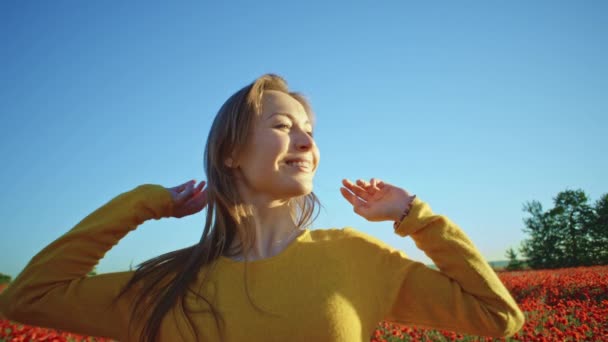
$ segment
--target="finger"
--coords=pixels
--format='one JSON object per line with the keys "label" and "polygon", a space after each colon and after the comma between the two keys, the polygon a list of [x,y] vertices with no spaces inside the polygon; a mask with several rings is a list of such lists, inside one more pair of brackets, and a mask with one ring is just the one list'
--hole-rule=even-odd
{"label": "finger", "polygon": [[371,178],[370,183],[371,184],[370,189],[372,193],[376,193],[379,189],[378,184],[379,180],[375,178]]}
{"label": "finger", "polygon": [[185,206],[192,209],[193,212],[197,212],[199,211],[207,205],[207,190],[204,190],[192,196],[184,205]]}
{"label": "finger", "polygon": [[369,183],[367,181],[362,179],[358,180],[358,184],[366,191],[367,195],[366,200],[369,200],[370,197],[375,195],[379,190],[379,188],[374,183],[378,180],[374,178],[371,178]]}
{"label": "finger", "polygon": [[178,192],[184,191],[188,186],[196,182],[195,180],[191,180],[189,181],[184,183],[178,186],[177,189]]}
{"label": "finger", "polygon": [[365,200],[369,200],[369,195],[366,189],[365,189],[358,185],[354,184],[348,180],[346,178],[343,182],[343,183],[347,189],[354,193],[358,196]]}
{"label": "finger", "polygon": [[369,208],[369,204],[345,188],[341,188],[340,190],[343,196],[353,207],[353,211],[359,215],[365,217],[366,217],[366,212]]}
{"label": "finger", "polygon": [[363,187],[352,182],[348,179],[343,179],[343,185],[348,189],[354,192],[356,190],[354,189],[359,189],[361,191],[365,191],[365,189]]}
{"label": "finger", "polygon": [[192,194],[194,187],[193,189],[193,184],[192,182],[188,182],[182,192],[180,193],[179,194],[177,198],[179,203],[182,203],[186,201]]}
{"label": "finger", "polygon": [[206,184],[206,182],[205,181],[201,181],[195,188],[193,192],[196,194],[196,193],[200,193],[203,189]]}
{"label": "finger", "polygon": [[363,179],[358,179],[357,182],[358,187],[360,188],[362,192],[356,192],[357,195],[363,198],[367,201],[375,192],[371,184],[365,180]]}
{"label": "finger", "polygon": [[346,188],[342,187],[341,186],[340,191],[343,197],[355,208],[361,205],[362,202],[360,198],[359,198],[353,193]]}
{"label": "finger", "polygon": [[358,179],[356,183],[360,186],[364,188],[368,188],[369,186],[369,182],[368,184],[365,180],[361,179]]}

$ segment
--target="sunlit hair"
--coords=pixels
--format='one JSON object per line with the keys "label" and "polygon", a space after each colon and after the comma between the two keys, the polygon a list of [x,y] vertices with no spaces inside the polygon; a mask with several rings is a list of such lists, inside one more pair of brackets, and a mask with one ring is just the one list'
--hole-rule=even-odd
{"label": "sunlit hair", "polygon": [[[221,107],[214,120],[207,141],[204,154],[208,201],[204,228],[200,241],[193,246],[164,254],[146,261],[139,265],[132,278],[115,299],[119,298],[133,288],[136,292],[129,328],[138,321],[143,327],[141,331],[133,332],[142,341],[154,341],[158,338],[161,322],[170,309],[176,305],[184,306],[186,290],[191,292],[206,302],[216,322],[216,327],[223,341],[223,319],[210,302],[188,286],[194,282],[201,271],[205,270],[202,282],[206,281],[209,274],[215,266],[218,258],[223,255],[229,257],[241,254],[247,256],[256,239],[251,207],[244,202],[238,191],[234,170],[225,165],[226,159],[231,156],[238,156],[241,147],[245,146],[249,140],[256,117],[261,116],[262,98],[265,91],[275,90],[288,94],[302,104],[311,121],[314,122],[314,115],[308,102],[300,93],[289,92],[287,82],[278,75],[267,74],[262,76],[230,97]],[[319,213],[320,203],[316,195],[312,191],[310,194],[290,200],[289,206],[297,228],[301,229],[310,226]],[[245,267],[244,280],[250,302],[262,314],[270,314],[259,308],[252,300],[247,287],[247,267]],[[241,242],[232,250],[228,250],[235,240]],[[245,266],[248,260],[245,256]]]}

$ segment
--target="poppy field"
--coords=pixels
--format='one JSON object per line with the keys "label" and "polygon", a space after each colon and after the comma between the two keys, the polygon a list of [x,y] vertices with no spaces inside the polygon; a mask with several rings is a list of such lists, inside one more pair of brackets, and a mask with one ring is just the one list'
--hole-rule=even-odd
{"label": "poppy field", "polygon": [[[498,272],[500,278],[516,300],[526,317],[526,324],[516,335],[507,339],[497,339],[459,334],[452,332],[397,326],[387,322],[380,322],[370,340],[371,342],[432,341],[608,341],[608,266],[600,266],[534,271]],[[23,325],[0,318],[0,342],[17,341],[46,341],[50,342],[69,341],[112,341],[108,339],[87,337],[60,331]],[[0,285],[0,293],[4,286]]]}
{"label": "poppy field", "polygon": [[498,275],[519,305],[526,318],[525,324],[519,332],[510,338],[504,339],[487,338],[460,334],[448,331],[440,331],[396,326],[386,322],[380,323],[371,339],[372,342],[431,341],[608,341],[608,266],[596,266],[550,270],[499,272]]}

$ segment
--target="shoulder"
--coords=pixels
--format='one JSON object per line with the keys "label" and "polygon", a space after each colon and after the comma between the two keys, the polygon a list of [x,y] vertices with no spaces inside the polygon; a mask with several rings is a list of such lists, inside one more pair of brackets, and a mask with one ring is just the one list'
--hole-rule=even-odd
{"label": "shoulder", "polygon": [[388,251],[394,251],[394,248],[391,247],[383,241],[362,231],[349,227],[345,227],[343,228],[317,229],[311,231],[311,238],[312,242],[324,242],[333,241],[340,245],[346,245],[362,248],[366,248],[380,249]]}
{"label": "shoulder", "polygon": [[385,242],[369,234],[351,227],[345,227],[340,229],[319,229],[311,231],[311,250],[324,256],[326,261],[331,260],[335,260],[339,263],[358,268],[379,271],[379,267],[386,270],[394,269],[403,263],[408,257],[404,252],[389,245]]}

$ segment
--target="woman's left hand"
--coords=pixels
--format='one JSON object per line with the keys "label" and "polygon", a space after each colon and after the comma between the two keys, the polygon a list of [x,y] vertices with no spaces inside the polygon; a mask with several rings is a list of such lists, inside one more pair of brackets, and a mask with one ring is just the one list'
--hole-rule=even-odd
{"label": "woman's left hand", "polygon": [[167,189],[171,194],[173,201],[173,213],[171,217],[180,218],[198,213],[207,205],[207,189],[204,189],[206,182],[202,180],[197,186],[195,179],[177,186]]}
{"label": "woman's left hand", "polygon": [[373,177],[369,182],[360,179],[353,183],[347,179],[343,179],[342,183],[344,187],[340,188],[341,193],[346,200],[353,206],[354,212],[361,216],[369,221],[395,221],[400,219],[403,212],[413,198],[407,191],[403,189],[384,182]]}

